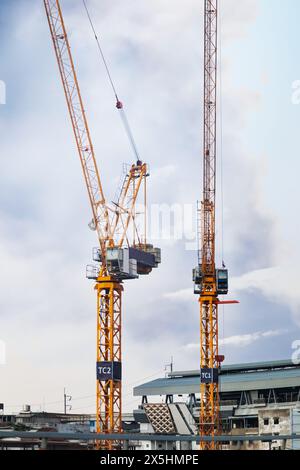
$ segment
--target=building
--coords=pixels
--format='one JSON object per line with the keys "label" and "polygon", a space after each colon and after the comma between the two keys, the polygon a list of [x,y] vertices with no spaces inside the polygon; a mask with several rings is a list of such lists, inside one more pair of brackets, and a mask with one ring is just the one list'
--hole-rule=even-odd
{"label": "building", "polygon": [[15,424],[19,427],[27,428],[32,430],[51,429],[60,432],[90,432],[90,423],[91,419],[90,415],[72,414],[41,412],[33,412],[29,410],[28,412],[21,412],[15,416]]}
{"label": "building", "polygon": [[[271,445],[271,449],[300,449],[300,366],[287,361],[278,361],[222,366],[220,378],[221,420],[224,434],[233,435],[274,435],[274,440]],[[141,432],[149,432],[179,434],[192,434],[197,431],[199,419],[200,371],[171,372],[167,377],[145,383],[134,388],[134,396],[141,397],[140,409],[135,412],[135,417],[140,423]],[[269,449],[269,443],[255,442],[234,443],[229,439],[224,449]],[[277,435],[299,434],[299,440],[284,442],[275,439]]]}
{"label": "building", "polygon": [[[95,419],[94,415],[69,414],[42,412],[32,412],[30,406],[26,405],[23,411],[17,414],[6,415],[5,413],[0,414],[0,431],[28,431],[28,438],[24,439],[18,438],[7,438],[0,440],[0,450],[8,450],[12,449],[19,450],[39,450],[42,444],[41,440],[35,438],[35,432],[40,431],[40,432],[71,433],[90,433],[92,424]],[[48,450],[78,450],[88,448],[89,443],[82,441],[75,442],[68,440],[53,439],[48,441]]]}
{"label": "building", "polygon": [[[300,364],[296,365],[289,361],[274,361],[237,365],[223,366],[220,372],[220,399],[223,434],[228,435],[228,440],[224,445],[223,449],[250,450],[273,450],[300,449]],[[170,442],[157,440],[151,441],[134,439],[134,434],[145,434],[179,436],[198,435],[200,406],[200,371],[171,372],[165,377],[145,383],[134,388],[134,396],[140,397],[141,403],[138,409],[122,416],[124,432],[133,433],[133,438],[129,443],[129,448],[135,450],[190,450],[196,448],[196,444],[186,440]],[[55,431],[59,433],[78,433],[95,432],[95,415],[83,415],[37,412],[32,411],[27,405],[21,413],[14,415],[6,415],[0,412],[0,429],[23,430],[33,431],[32,438],[28,441],[20,440],[8,442],[3,440],[0,447],[37,448],[42,444],[34,438],[34,431]],[[73,445],[69,440],[59,441],[49,442],[49,448],[69,448]],[[252,442],[248,440],[237,442],[229,438],[248,435],[261,437],[262,441]],[[299,439],[288,441],[280,439],[280,435],[299,435]],[[89,443],[77,442],[74,448],[84,448]],[[264,442],[263,437],[273,435],[271,442]]]}

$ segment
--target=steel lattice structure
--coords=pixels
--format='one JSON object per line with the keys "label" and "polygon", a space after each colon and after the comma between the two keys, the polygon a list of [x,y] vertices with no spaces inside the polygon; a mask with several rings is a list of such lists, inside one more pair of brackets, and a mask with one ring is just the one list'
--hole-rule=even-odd
{"label": "steel lattice structure", "polygon": [[[216,120],[217,98],[217,11],[218,4],[217,0],[204,0],[204,16],[205,20],[204,31],[204,122],[203,175],[203,197],[201,207],[201,240],[200,259],[203,278],[200,299],[200,327],[201,369],[217,370],[219,366],[218,359],[218,306],[215,259],[215,213],[216,191]],[[207,383],[201,382],[200,436],[215,436],[219,431],[219,390],[218,381]],[[215,449],[218,444],[213,442],[201,441],[201,449]]]}
{"label": "steel lattice structure", "polygon": [[[97,296],[97,362],[114,362],[121,363],[122,358],[121,341],[121,326],[122,294],[123,288],[120,283],[114,282],[109,278],[104,278],[96,284]],[[122,433],[122,428],[121,412],[122,410],[122,398],[121,381],[116,381],[112,380],[106,381],[98,381],[96,385],[97,407],[97,413],[96,432],[100,434],[104,430],[114,429],[116,433]],[[118,442],[110,441],[99,441],[100,448],[105,449],[110,449],[118,447]]]}

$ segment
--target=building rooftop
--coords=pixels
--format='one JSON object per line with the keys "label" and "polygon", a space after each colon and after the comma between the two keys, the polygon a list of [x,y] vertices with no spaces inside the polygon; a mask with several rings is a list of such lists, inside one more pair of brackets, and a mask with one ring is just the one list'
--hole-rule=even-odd
{"label": "building rooftop", "polygon": [[[220,379],[220,392],[231,392],[285,388],[300,387],[300,363],[298,366],[289,360],[282,360],[271,362],[261,362],[245,364],[224,365],[221,370]],[[150,396],[171,395],[198,394],[200,387],[200,371],[182,371],[169,373],[167,377],[158,379],[145,383],[134,388],[134,396]]]}

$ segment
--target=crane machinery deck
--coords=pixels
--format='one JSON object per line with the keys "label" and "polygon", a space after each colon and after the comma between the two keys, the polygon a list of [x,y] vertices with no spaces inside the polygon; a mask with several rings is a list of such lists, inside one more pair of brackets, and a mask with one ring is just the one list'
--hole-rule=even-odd
{"label": "crane machinery deck", "polygon": [[[103,190],[87,119],[80,90],[69,41],[59,0],[44,0],[46,12],[73,130],[84,178],[88,193],[93,217],[90,227],[97,232],[99,245],[93,252],[94,264],[87,267],[87,277],[94,280],[97,294],[97,329],[96,402],[96,433],[118,434],[122,432],[121,412],[122,408],[122,303],[123,281],[137,278],[141,275],[147,275],[161,263],[161,250],[146,242],[146,181],[149,175],[148,165],[139,159],[127,169],[117,200],[107,204]],[[120,445],[120,441],[107,441],[100,442],[101,449],[115,449]],[[138,214],[136,206],[142,192],[144,212]],[[123,104],[117,99],[117,108],[122,110]],[[144,236],[140,233],[144,229]]]}

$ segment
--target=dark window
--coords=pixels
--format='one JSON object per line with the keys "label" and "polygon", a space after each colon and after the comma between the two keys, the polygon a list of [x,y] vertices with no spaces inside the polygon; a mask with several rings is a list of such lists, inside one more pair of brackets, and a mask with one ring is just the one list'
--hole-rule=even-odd
{"label": "dark window", "polygon": [[269,419],[267,418],[265,419],[264,420],[264,426],[270,425],[269,424]]}
{"label": "dark window", "polygon": [[274,425],[278,425],[280,421],[278,417],[274,418]]}

